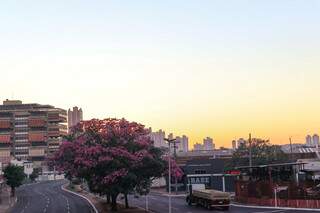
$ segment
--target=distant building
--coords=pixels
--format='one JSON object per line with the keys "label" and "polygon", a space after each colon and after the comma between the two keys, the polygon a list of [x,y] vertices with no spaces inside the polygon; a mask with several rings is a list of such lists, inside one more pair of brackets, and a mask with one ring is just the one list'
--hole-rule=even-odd
{"label": "distant building", "polygon": [[182,138],[182,151],[184,152],[188,152],[189,150],[189,140],[187,136],[185,135],[183,135]]}
{"label": "distant building", "polygon": [[165,133],[164,131],[160,129],[160,130],[156,132],[152,132],[152,130],[150,127],[150,139],[154,142],[154,146],[157,147],[165,147],[167,148],[168,146],[165,140],[164,141],[165,137]]}
{"label": "distant building", "polygon": [[203,142],[203,149],[208,151],[216,149],[215,148],[215,146],[213,142],[213,139],[209,137],[208,137],[204,139]]}
{"label": "distant building", "polygon": [[0,161],[4,164],[8,164],[13,157],[19,160],[30,161],[34,162],[36,167],[41,166],[45,163],[45,158],[56,151],[59,147],[63,136],[67,134],[67,127],[65,124],[67,121],[67,111],[50,105],[30,104],[23,104],[22,101],[16,100],[6,100],[0,107]]}
{"label": "distant building", "polygon": [[235,150],[237,149],[237,142],[238,141],[234,140],[232,142],[232,149]]}
{"label": "distant building", "polygon": [[305,145],[307,144],[284,144],[286,145],[281,145],[281,150],[291,158],[296,159],[315,158],[320,158],[316,155],[318,155],[317,149],[314,147]]}
{"label": "distant building", "polygon": [[319,145],[319,135],[315,134],[312,136],[312,142],[313,146],[318,147]]}
{"label": "distant building", "polygon": [[315,134],[313,136],[309,135],[306,136],[306,145],[310,147],[318,147],[320,142],[319,139],[319,135]]}
{"label": "distant building", "polygon": [[176,152],[183,152],[182,143],[182,138],[179,136],[177,136],[176,139]]}
{"label": "distant building", "polygon": [[235,150],[229,149],[217,149],[208,151],[204,150],[203,149],[202,144],[194,144],[194,150],[193,150],[186,152],[178,152],[177,155],[178,157],[183,158],[192,158],[196,157],[196,158],[200,157],[204,157],[206,156],[210,158],[231,158],[234,151]]}
{"label": "distant building", "polygon": [[13,159],[9,162],[13,165],[19,166],[24,168],[24,174],[27,175],[28,179],[30,175],[31,175],[33,171],[33,163],[30,161],[21,161],[14,159]]}
{"label": "distant building", "polygon": [[[153,142],[154,140],[154,146],[168,148],[168,143],[165,141],[166,135],[164,131],[160,129],[160,130],[156,132],[152,132],[152,130],[153,129],[149,128],[150,133],[150,137]],[[170,140],[175,139],[176,141],[176,152],[188,152],[189,149],[188,146],[189,141],[187,136],[185,135],[181,136],[183,137],[178,136],[174,138],[174,136],[171,132],[168,136],[169,141]],[[172,153],[174,152],[173,147],[173,145],[171,145],[171,149]]]}
{"label": "distant building", "polygon": [[68,127],[69,129],[74,126],[78,124],[79,122],[83,120],[83,112],[81,108],[80,109],[76,106],[74,107],[72,108],[74,109],[69,109],[68,112]]}
{"label": "distant building", "polygon": [[203,145],[199,143],[195,143],[197,144],[194,144],[194,146],[193,150],[196,151],[202,151],[203,149]]}
{"label": "distant building", "polygon": [[307,135],[306,138],[306,145],[309,146],[313,146],[312,141],[312,137],[309,135]]}

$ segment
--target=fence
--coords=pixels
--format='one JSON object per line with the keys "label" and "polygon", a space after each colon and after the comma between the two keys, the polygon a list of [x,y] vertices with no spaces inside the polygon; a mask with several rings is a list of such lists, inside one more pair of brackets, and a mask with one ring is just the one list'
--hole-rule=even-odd
{"label": "fence", "polygon": [[[320,208],[320,200],[305,200],[297,199],[291,200],[277,199],[277,201],[275,201],[275,199],[268,198],[270,199],[256,198],[240,198],[236,197],[236,201],[247,204],[249,204],[261,206],[275,206],[282,207],[301,208],[312,208],[316,209]],[[277,205],[275,205],[275,202],[277,202]]]}

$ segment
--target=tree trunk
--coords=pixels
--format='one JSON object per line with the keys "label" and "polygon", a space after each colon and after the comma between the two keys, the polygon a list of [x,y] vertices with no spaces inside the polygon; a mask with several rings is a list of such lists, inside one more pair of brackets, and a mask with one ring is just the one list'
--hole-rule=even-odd
{"label": "tree trunk", "polygon": [[11,187],[11,197],[15,197],[15,187]]}
{"label": "tree trunk", "polygon": [[111,198],[110,194],[107,194],[107,204],[110,204],[111,202]]}
{"label": "tree trunk", "polygon": [[128,209],[129,207],[128,199],[128,195],[126,194],[124,194],[125,202],[125,208]]}
{"label": "tree trunk", "polygon": [[111,208],[112,211],[117,211],[117,195],[112,195],[111,198],[112,199]]}

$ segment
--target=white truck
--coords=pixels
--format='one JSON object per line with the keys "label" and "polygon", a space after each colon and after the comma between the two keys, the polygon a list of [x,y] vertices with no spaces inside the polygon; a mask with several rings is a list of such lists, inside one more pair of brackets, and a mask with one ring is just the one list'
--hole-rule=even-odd
{"label": "white truck", "polygon": [[210,210],[216,208],[218,208],[224,210],[229,210],[230,202],[230,195],[229,193],[216,190],[209,189],[205,189],[205,186],[202,184],[190,184],[188,188],[189,189],[189,193],[187,197],[186,196],[186,201],[190,206],[193,205],[197,205],[202,206]]}

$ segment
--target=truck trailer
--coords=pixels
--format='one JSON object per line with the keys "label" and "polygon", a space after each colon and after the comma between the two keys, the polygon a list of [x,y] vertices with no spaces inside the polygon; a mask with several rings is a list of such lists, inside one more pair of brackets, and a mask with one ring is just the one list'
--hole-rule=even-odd
{"label": "truck trailer", "polygon": [[214,209],[218,208],[216,209],[228,210],[230,205],[230,195],[229,193],[216,190],[209,189],[205,189],[205,186],[201,184],[190,184],[188,188],[189,188],[189,193],[187,197],[186,196],[186,201],[190,206],[193,205],[202,206],[210,210]]}

